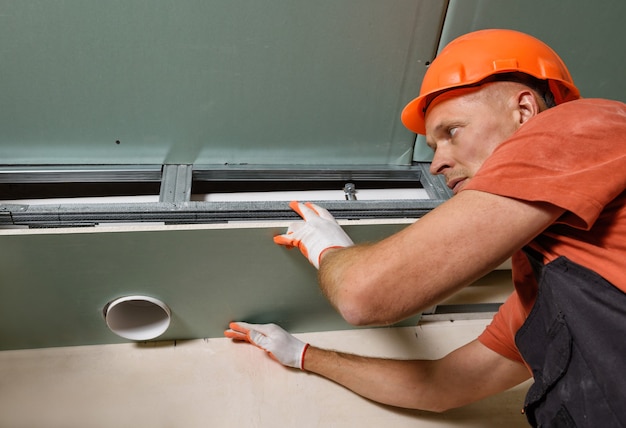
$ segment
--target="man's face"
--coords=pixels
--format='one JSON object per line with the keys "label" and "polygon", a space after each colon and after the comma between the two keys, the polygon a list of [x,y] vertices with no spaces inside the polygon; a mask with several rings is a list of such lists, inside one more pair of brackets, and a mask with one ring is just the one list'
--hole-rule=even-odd
{"label": "man's face", "polygon": [[458,89],[443,94],[436,98],[427,110],[425,120],[427,144],[434,150],[434,156],[430,169],[431,174],[444,174],[448,187],[456,194],[466,185],[498,145],[512,135],[520,127],[514,111],[513,98],[495,94],[486,84],[478,89]]}

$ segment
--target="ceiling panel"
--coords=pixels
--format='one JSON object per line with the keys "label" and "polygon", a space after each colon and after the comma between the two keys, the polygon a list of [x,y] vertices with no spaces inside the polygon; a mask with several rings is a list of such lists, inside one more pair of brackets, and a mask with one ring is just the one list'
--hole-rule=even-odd
{"label": "ceiling panel", "polygon": [[[0,350],[125,342],[107,328],[102,311],[106,304],[119,297],[139,294],[161,299],[172,311],[171,326],[159,340],[220,337],[230,321],[275,322],[294,332],[337,330],[350,328],[321,295],[316,282],[317,272],[297,250],[290,251],[273,243],[272,236],[284,232],[287,222],[270,225],[168,226],[77,229],[4,230],[0,237]],[[360,225],[345,226],[355,242],[378,240],[407,226],[405,222],[396,224]],[[403,324],[416,323],[416,317]]]}
{"label": "ceiling panel", "polygon": [[0,124],[0,162],[7,164],[223,164],[227,163],[286,164],[407,164],[412,160],[413,136],[399,123],[400,110],[417,90],[427,60],[435,53],[446,1],[386,0],[269,0],[265,1],[247,0],[0,0],[0,90],[2,94]]}

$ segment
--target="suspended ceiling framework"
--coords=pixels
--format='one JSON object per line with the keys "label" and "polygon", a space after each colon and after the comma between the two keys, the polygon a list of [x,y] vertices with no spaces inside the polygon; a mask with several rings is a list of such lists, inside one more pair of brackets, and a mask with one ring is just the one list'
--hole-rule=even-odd
{"label": "suspended ceiling framework", "polygon": [[[451,196],[443,182],[427,173],[431,155],[421,140],[404,128],[398,119],[403,106],[417,94],[422,76],[438,49],[458,35],[480,28],[497,27],[524,30],[546,41],[564,58],[584,96],[626,99],[621,42],[626,32],[617,20],[626,13],[626,3],[606,0],[601,8],[578,0],[565,9],[557,2],[395,0],[287,1],[97,0],[0,0],[0,88],[3,94],[0,136],[0,349],[12,349],[123,342],[105,326],[102,310],[111,299],[139,293],[164,300],[172,311],[171,325],[161,340],[220,336],[230,319],[278,322],[291,331],[317,331],[349,328],[318,292],[314,270],[300,254],[274,245],[271,239],[297,217],[286,206],[291,195],[301,195],[327,206],[357,242],[377,240],[405,227]],[[256,195],[252,200],[223,199],[231,193]],[[568,26],[554,25],[555,15]],[[370,190],[383,197],[365,197]]]}

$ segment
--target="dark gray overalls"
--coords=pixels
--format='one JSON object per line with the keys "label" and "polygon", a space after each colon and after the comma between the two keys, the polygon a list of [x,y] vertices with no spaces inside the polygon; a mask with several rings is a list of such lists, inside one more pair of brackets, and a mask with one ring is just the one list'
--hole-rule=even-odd
{"label": "dark gray overalls", "polygon": [[582,427],[601,428],[626,427],[626,294],[592,271],[561,257],[544,266],[530,249],[526,251],[539,283],[537,299],[526,321],[516,335],[516,344],[526,362],[532,369],[534,381],[527,394],[524,409],[530,425],[540,427]]}

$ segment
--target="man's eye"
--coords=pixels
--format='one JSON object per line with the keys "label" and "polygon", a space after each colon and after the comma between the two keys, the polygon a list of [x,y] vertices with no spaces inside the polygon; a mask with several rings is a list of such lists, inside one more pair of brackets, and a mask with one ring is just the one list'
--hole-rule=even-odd
{"label": "man's eye", "polygon": [[456,133],[458,129],[457,127],[453,127],[448,129],[448,132],[451,137],[455,137],[454,136]]}

